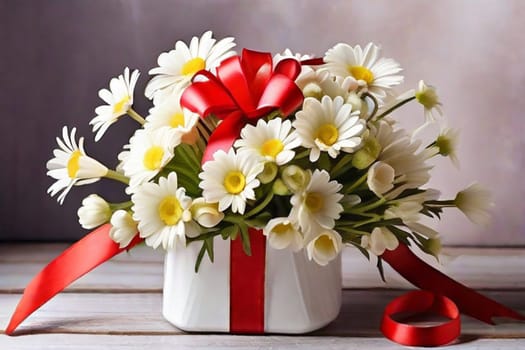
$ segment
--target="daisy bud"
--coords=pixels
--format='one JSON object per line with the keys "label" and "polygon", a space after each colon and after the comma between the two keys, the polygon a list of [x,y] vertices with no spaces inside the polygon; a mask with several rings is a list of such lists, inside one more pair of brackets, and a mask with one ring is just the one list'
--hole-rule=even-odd
{"label": "daisy bud", "polygon": [[269,183],[274,180],[277,175],[278,171],[278,166],[273,162],[265,162],[263,171],[257,177],[263,185]]}
{"label": "daisy bud", "polygon": [[351,92],[346,99],[346,103],[351,104],[352,106],[352,110],[355,111],[359,110],[360,112],[360,117],[363,118],[367,115],[369,108],[368,103],[359,97],[355,92]]}
{"label": "daisy bud", "polygon": [[138,233],[137,224],[133,219],[131,214],[127,211],[123,210],[116,210],[111,217],[111,222],[110,220],[112,226],[109,234],[111,239],[120,245],[120,248],[124,248],[129,245],[129,244]]}
{"label": "daisy bud", "polygon": [[383,254],[385,250],[393,250],[397,248],[399,244],[397,237],[389,230],[385,227],[375,227],[369,236],[367,235],[362,236],[361,241],[361,246],[366,249],[367,249],[375,255],[379,256]]}
{"label": "daisy bud", "polygon": [[474,223],[480,225],[486,225],[490,222],[489,208],[494,205],[492,204],[490,192],[477,183],[474,183],[462,191],[459,192],[454,200],[454,204]]}
{"label": "daisy bud", "polygon": [[307,252],[309,260],[313,260],[320,265],[324,266],[337,257],[343,246],[341,236],[336,231],[332,230],[325,230],[310,242],[307,246]]}
{"label": "daisy bud", "polygon": [[284,168],[282,174],[282,179],[284,183],[292,192],[297,192],[305,188],[308,183],[309,183],[310,179],[310,174],[306,171],[295,165],[291,165]]}
{"label": "daisy bud", "polygon": [[316,99],[319,100],[325,95],[322,89],[318,84],[314,82],[309,82],[311,83],[306,84],[303,89],[303,94],[305,98],[307,97],[311,97]]}
{"label": "daisy bud", "polygon": [[395,173],[394,168],[384,162],[378,161],[369,168],[368,172],[367,183],[370,190],[374,192],[379,198],[385,193],[393,188],[393,184]]}
{"label": "daisy bud", "polygon": [[193,219],[197,221],[200,225],[207,228],[211,228],[216,226],[224,218],[224,214],[218,210],[218,203],[206,203],[203,197],[195,199],[192,203],[191,210]]}
{"label": "daisy bud", "polygon": [[290,195],[291,193],[289,189],[281,179],[278,179],[273,183],[272,190],[276,195],[283,196]]}
{"label": "daisy bud", "polygon": [[299,251],[302,247],[303,237],[299,231],[297,225],[292,223],[288,218],[279,217],[281,218],[274,218],[267,223],[263,230],[263,234],[268,237],[269,245],[275,249],[284,249],[290,247],[294,251]]}
{"label": "daisy bud", "polygon": [[381,150],[381,146],[375,137],[369,136],[364,141],[363,145],[353,156],[352,160],[352,164],[355,168],[360,169],[365,169],[371,165],[375,161],[379,155]]}
{"label": "daisy bud", "polygon": [[82,201],[82,206],[78,209],[77,213],[79,218],[79,222],[81,226],[85,229],[91,229],[99,226],[109,221],[111,214],[111,210],[109,205],[104,199],[99,196],[95,194],[91,194]]}

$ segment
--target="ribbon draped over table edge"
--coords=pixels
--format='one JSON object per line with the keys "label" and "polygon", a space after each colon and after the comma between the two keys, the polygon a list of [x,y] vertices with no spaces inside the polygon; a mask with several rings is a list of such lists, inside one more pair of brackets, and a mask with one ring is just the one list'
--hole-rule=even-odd
{"label": "ribbon draped over table edge", "polygon": [[[211,135],[203,157],[203,163],[211,159],[217,150],[229,150],[246,124],[252,124],[272,112],[277,111],[284,117],[295,111],[303,101],[303,96],[295,81],[301,70],[301,65],[318,65],[323,63],[322,59],[314,58],[299,62],[294,59],[283,59],[274,68],[271,54],[244,50],[241,56],[234,56],[222,62],[215,75],[205,71],[197,72],[192,84],[186,89],[181,98],[181,105],[205,118],[213,114],[222,121]],[[458,310],[489,324],[493,324],[492,318],[497,316],[525,320],[524,316],[492,300],[453,280],[421,260],[405,244],[400,244],[395,250],[386,252],[380,257],[404,278],[423,290],[408,293],[392,301],[385,309],[381,329],[386,337],[401,344],[431,346],[443,345],[455,339],[460,331]],[[109,237],[110,224],[105,224],[87,235],[58,256],[39,272],[27,286],[5,331],[10,336],[22,322],[45,303],[72,283],[96,267],[122,252],[130,249],[142,241],[138,234],[126,248],[122,248]],[[230,324],[233,332],[262,332],[264,309],[264,279],[259,279],[252,285],[261,290],[255,292],[260,312],[256,313],[256,319],[245,321],[249,314],[235,312]],[[415,312],[432,311],[451,318],[450,322],[433,327],[423,327],[396,322],[391,316],[404,311]],[[236,278],[229,283],[234,284],[232,297],[243,294],[240,298],[246,303],[249,295],[244,292],[242,277],[246,275],[240,265],[231,272]],[[232,242],[233,253],[231,266],[240,253],[244,254],[239,242]],[[251,240],[264,252],[265,241],[257,238],[255,233],[250,232]],[[256,264],[263,264],[258,270],[264,274],[264,257]],[[194,81],[203,77],[203,81]]]}

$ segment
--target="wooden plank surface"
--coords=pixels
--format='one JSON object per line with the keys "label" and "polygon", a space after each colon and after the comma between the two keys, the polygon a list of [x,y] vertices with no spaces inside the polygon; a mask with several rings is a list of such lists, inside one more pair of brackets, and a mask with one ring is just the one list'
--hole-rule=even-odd
{"label": "wooden plank surface", "polygon": [[[438,263],[431,257],[421,255],[424,260],[459,281],[473,288],[480,289],[525,289],[525,249],[461,248],[446,248]],[[156,251],[141,245],[128,253],[121,254],[77,281],[67,290],[76,292],[105,291],[160,291],[162,287],[162,270],[163,256],[161,251]],[[68,246],[63,244],[46,244],[42,245],[0,245],[0,293],[20,293],[33,276],[57,255]],[[373,262],[368,262],[357,250],[349,248],[343,251],[343,284],[345,288],[411,288],[411,285],[385,264],[386,284],[381,281]]]}
{"label": "wooden plank surface", "polygon": [[[20,334],[37,333],[120,334],[135,335],[148,334],[163,335],[172,335],[182,333],[162,318],[161,311],[161,293],[121,293],[117,294],[93,293],[65,293],[57,296],[28,319],[24,323],[20,328]],[[329,326],[312,334],[318,335],[380,337],[379,326],[383,310],[391,300],[405,292],[400,290],[343,290],[343,304],[338,318]],[[500,324],[496,327],[479,322],[467,316],[463,316],[463,335],[482,337],[496,337],[515,338],[525,336],[525,324],[513,322]],[[525,302],[524,293],[520,291],[491,291],[484,294],[513,308],[525,312]],[[9,318],[21,295],[13,294],[0,295],[0,327],[7,325]]]}
{"label": "wooden plank surface", "polygon": [[[404,349],[400,345],[378,338],[340,337],[277,336],[189,335],[163,336],[151,336],[147,335],[133,336],[96,335],[98,336],[77,334],[68,336],[52,334],[46,335],[35,335],[30,337],[8,338],[0,335],[0,344],[2,349],[31,350],[69,350],[73,349],[92,350],[112,349],[127,350],[147,349],[156,350],[191,349],[189,350],[210,349],[222,350],[231,349],[296,349],[307,350],[311,349],[334,350],[362,350],[366,349],[381,350],[395,350]],[[454,344],[438,348],[445,350],[507,350],[521,350],[525,348],[525,343],[519,339],[476,339],[465,337]],[[405,349],[429,349],[427,348],[411,347]]]}
{"label": "wooden plank surface", "polygon": [[[405,291],[398,289],[377,289],[390,287],[403,288],[409,286],[392,272],[388,272],[389,283],[385,285],[380,282],[374,266],[349,248],[344,255],[344,278],[343,305],[339,317],[327,327],[306,336],[240,336],[209,334],[188,334],[180,331],[163,319],[161,314],[162,254],[140,246],[128,254],[122,254],[91,273],[45,305],[21,325],[18,337],[10,337],[0,334],[0,349],[86,349],[199,349],[203,348],[226,349],[255,349],[262,348],[283,349],[397,349],[401,347],[383,338],[378,329],[382,312],[387,303]],[[439,268],[473,287],[485,289],[484,294],[525,313],[525,249],[478,249],[448,248]],[[29,279],[50,260],[67,246],[46,243],[42,245],[0,245],[0,328],[4,329],[20,297],[20,292]],[[507,322],[494,327],[463,316],[462,336],[457,343],[444,349],[525,349],[525,323]]]}

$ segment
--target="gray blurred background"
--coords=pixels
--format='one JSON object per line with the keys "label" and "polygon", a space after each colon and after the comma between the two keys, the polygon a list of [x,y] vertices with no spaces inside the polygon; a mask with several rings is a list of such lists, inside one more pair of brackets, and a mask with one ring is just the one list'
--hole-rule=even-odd
{"label": "gray blurred background", "polygon": [[[492,224],[484,228],[473,226],[460,214],[450,210],[437,226],[448,245],[525,245],[525,140],[524,136],[525,86],[525,1],[496,1],[465,0],[429,1],[404,0],[364,1],[202,0],[0,0],[0,168],[0,240],[56,241],[78,239],[87,232],[78,225],[76,211],[82,199],[90,193],[98,193],[112,202],[124,199],[123,186],[105,181],[72,190],[61,208],[45,191],[53,182],[45,174],[45,163],[49,159],[62,125],[77,126],[80,134],[85,136],[87,153],[108,165],[116,166],[116,155],[133,131],[133,121],[124,119],[110,128],[100,143],[95,144],[88,123],[94,115],[94,108],[102,103],[97,96],[98,89],[107,87],[110,78],[121,73],[124,67],[138,68],[142,73],[135,96],[137,110],[146,115],[149,105],[142,93],[148,79],[147,71],[155,65],[159,54],[172,48],[178,39],[186,41],[210,28],[216,37],[235,36],[239,47],[278,52],[289,46],[294,51],[322,55],[327,48],[340,41],[355,45],[373,41],[381,45],[385,56],[395,58],[404,67],[405,83],[403,90],[415,87],[419,79],[437,86],[450,126],[461,129],[460,172],[446,159],[437,160],[431,184],[450,197],[475,179],[493,190],[495,205]],[[411,106],[396,114],[408,128],[419,125],[424,120],[420,106]],[[427,130],[427,136],[435,135],[439,130]]]}

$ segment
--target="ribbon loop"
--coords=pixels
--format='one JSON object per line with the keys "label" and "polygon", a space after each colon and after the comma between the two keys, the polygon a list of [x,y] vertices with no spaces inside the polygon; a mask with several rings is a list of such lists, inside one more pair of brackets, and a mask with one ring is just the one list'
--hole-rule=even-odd
{"label": "ribbon loop", "polygon": [[205,81],[196,81],[186,89],[181,98],[181,105],[206,118],[209,114],[213,114],[223,121],[211,135],[203,157],[203,163],[212,158],[214,153],[218,150],[228,151],[238,137],[242,128],[249,123],[254,123],[276,109],[285,116],[291,113],[300,106],[304,98],[300,89],[295,83],[295,79],[301,71],[301,64],[294,59],[286,59],[282,61],[273,70],[273,60],[271,54],[244,49],[241,56],[233,56],[223,61],[217,69],[217,75],[212,77],[210,73],[198,72],[197,76],[202,75],[209,79]]}

